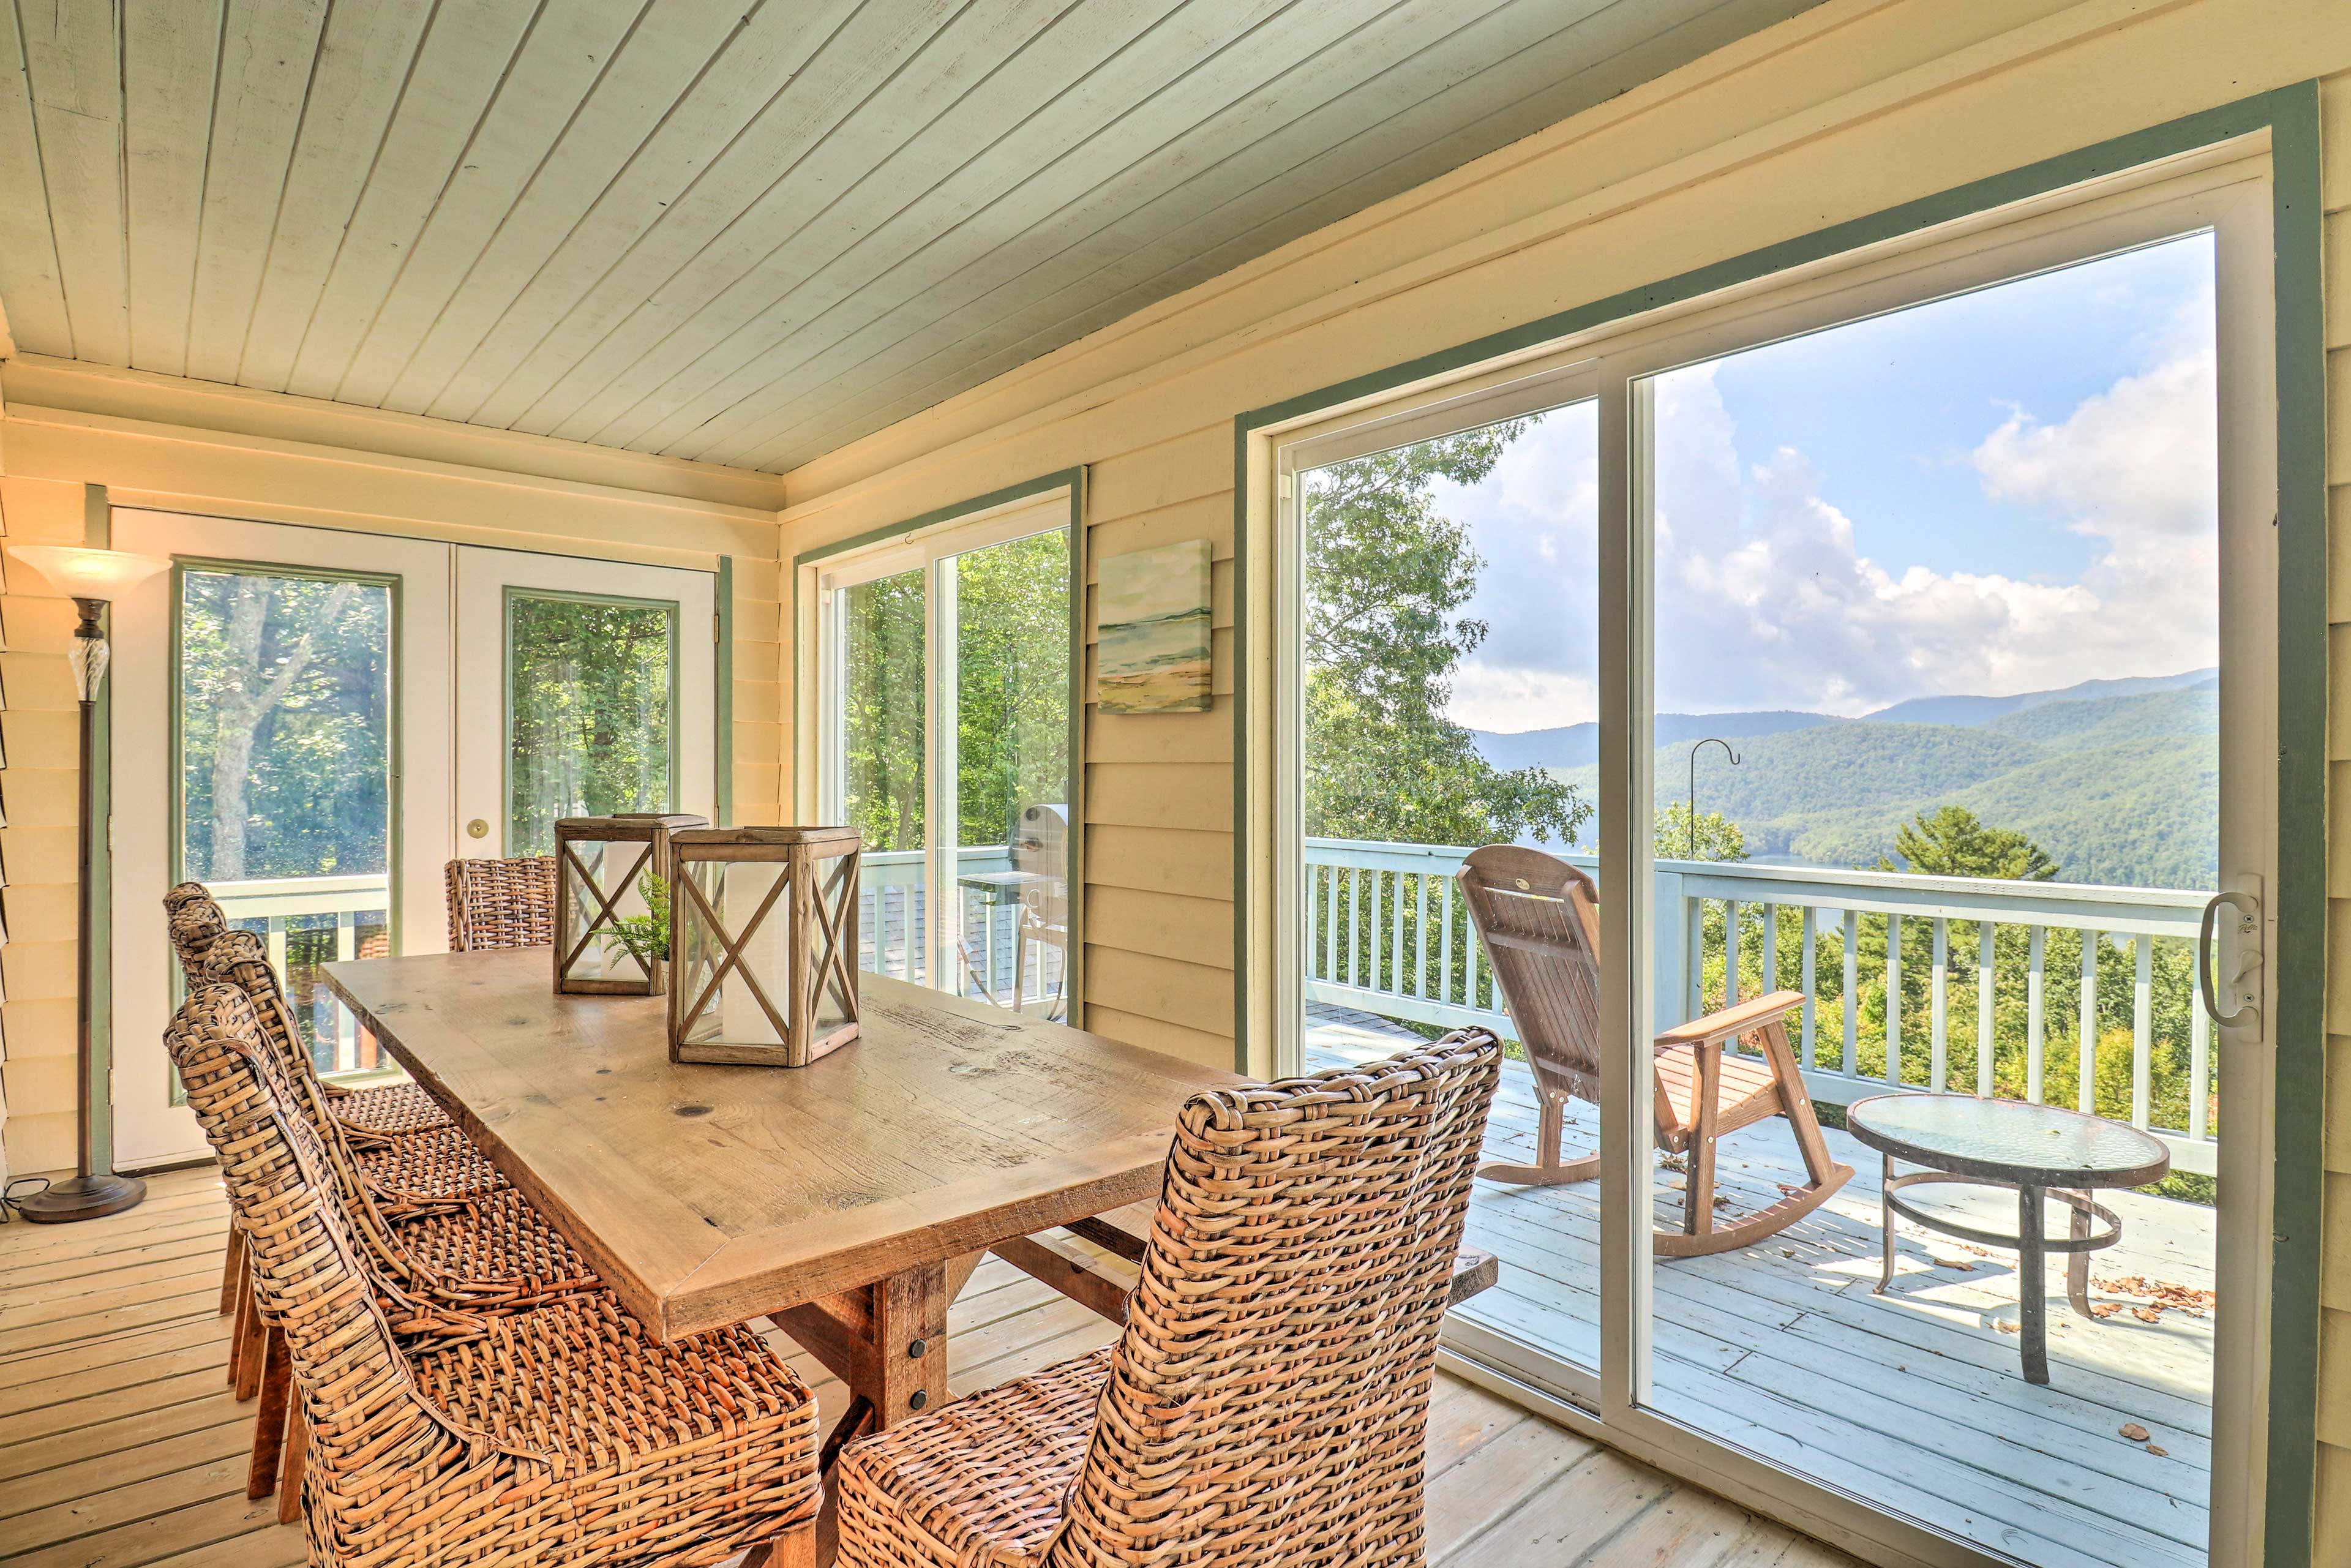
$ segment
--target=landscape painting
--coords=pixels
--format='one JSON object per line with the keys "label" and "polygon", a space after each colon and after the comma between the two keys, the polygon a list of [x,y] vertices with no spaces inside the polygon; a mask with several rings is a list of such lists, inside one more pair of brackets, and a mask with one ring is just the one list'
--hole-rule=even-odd
{"label": "landscape painting", "polygon": [[1098,705],[1102,713],[1124,714],[1206,711],[1211,706],[1210,574],[1209,542],[1201,538],[1103,559],[1099,569]]}

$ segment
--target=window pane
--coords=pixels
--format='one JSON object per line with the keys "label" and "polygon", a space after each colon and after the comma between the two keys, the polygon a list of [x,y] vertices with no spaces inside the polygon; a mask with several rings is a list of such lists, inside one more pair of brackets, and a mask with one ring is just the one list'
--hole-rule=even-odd
{"label": "window pane", "polygon": [[954,582],[956,641],[958,964],[966,993],[1007,1005],[1061,1007],[1067,918],[1066,844],[1070,668],[1069,555],[1066,531],[1055,530],[971,551],[942,563]]}
{"label": "window pane", "polygon": [[925,602],[923,570],[917,569],[838,591],[835,605],[839,638],[839,790],[845,820],[864,836],[866,850],[862,861],[860,961],[862,968],[915,981],[926,979],[924,852],[928,750],[925,694]]}
{"label": "window pane", "polygon": [[674,810],[674,605],[512,592],[507,599],[507,659],[511,746],[508,768],[509,817],[505,846],[509,856],[552,853],[554,821],[564,817]]}
{"label": "window pane", "polygon": [[392,710],[391,601],[387,585],[262,572],[190,569],[183,573],[179,603],[178,774],[182,804],[180,875],[206,882],[234,925],[262,934],[287,984],[305,1040],[322,1071],[372,1067],[371,1049],[316,982],[321,963],[387,950],[391,835],[390,714]]}

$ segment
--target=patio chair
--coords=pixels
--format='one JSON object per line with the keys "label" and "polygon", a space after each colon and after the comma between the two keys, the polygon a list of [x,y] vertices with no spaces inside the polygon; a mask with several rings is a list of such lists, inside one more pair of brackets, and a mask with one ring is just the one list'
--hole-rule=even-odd
{"label": "patio chair", "polygon": [[[1682,1231],[1655,1237],[1656,1255],[1689,1258],[1733,1249],[1774,1235],[1818,1207],[1853,1177],[1853,1168],[1832,1159],[1786,1034],[1785,1018],[1803,1004],[1801,993],[1778,990],[1662,1032],[1654,1040],[1654,1113],[1656,1144],[1686,1162]],[[1539,1100],[1536,1166],[1490,1163],[1477,1173],[1482,1178],[1514,1185],[1549,1186],[1591,1180],[1599,1174],[1599,1156],[1563,1160],[1564,1109],[1570,1097],[1599,1103],[1601,1049],[1598,894],[1585,873],[1538,850],[1495,844],[1470,852],[1457,878],[1492,967],[1499,992],[1528,1052]],[[1717,1143],[1723,1135],[1773,1116],[1786,1117],[1809,1180],[1758,1213],[1718,1228],[1715,1216]],[[1724,1048],[1749,1040],[1761,1050],[1761,1061]]]}
{"label": "patio chair", "polygon": [[381,1302],[385,1287],[364,1262],[322,1145],[241,988],[211,983],[193,989],[166,1031],[165,1043],[219,1163],[264,1310],[281,1328],[292,1382],[307,1420],[306,1513],[310,1562],[389,1568],[611,1568],[716,1564],[747,1549],[772,1563],[814,1564],[818,1483],[814,1401],[804,1383],[754,1332],[738,1325],[662,1345],[603,1291],[477,1322],[475,1333],[427,1345],[403,1342]]}
{"label": "patio chair", "polygon": [[448,862],[445,871],[450,950],[456,953],[553,945],[557,862],[551,855],[532,857],[458,859]]}
{"label": "patio chair", "polygon": [[1426,1412],[1443,1312],[1467,1215],[1471,1176],[1502,1056],[1496,1039],[1479,1030],[1382,1061],[1260,1086],[1200,1092],[1182,1107],[1142,1269],[1120,1339],[1110,1348],[961,1400],[846,1448],[834,1471],[841,1568],[962,1568],[980,1564],[1096,1568],[1187,1563],[1416,1565],[1424,1562],[1423,1477]]}

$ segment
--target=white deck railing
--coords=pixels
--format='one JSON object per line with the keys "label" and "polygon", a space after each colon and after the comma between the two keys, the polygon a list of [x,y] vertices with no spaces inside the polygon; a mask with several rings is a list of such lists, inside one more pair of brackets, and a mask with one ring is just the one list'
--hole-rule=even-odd
{"label": "white deck railing", "polygon": [[[866,852],[861,861],[860,966],[867,971],[927,984],[931,896],[925,884],[925,851]],[[958,983],[965,994],[1008,1003],[1015,977],[1019,910],[1015,904],[990,901],[970,888],[955,889],[961,917]],[[1027,963],[1018,968],[1026,1004],[1049,1003],[1059,994],[1061,956],[1050,945],[1032,941]],[[1012,870],[1009,850],[1002,843],[960,847],[957,852],[958,877]]]}
{"label": "white deck railing", "polygon": [[[2154,961],[2157,941],[2194,942],[2205,893],[1657,860],[1654,932],[1656,1020],[1661,1030],[1705,1011],[1709,972],[1718,1007],[1754,992],[1754,976],[1783,975],[1782,943],[1796,944],[1797,988],[1804,994],[1797,1051],[1814,1097],[1836,1105],[1891,1089],[1965,1088],[1950,1082],[1952,925],[1976,927],[1975,1018],[1959,1017],[1962,1040],[1991,1039],[1997,998],[2022,988],[2026,1004],[2025,1098],[2095,1111],[2095,1051],[2079,1051],[2078,1041],[2098,1038],[2096,956],[2103,944],[2126,945],[2133,956],[2130,1121],[2169,1144],[2177,1169],[2211,1175],[2216,1167],[2211,1033],[2192,979]],[[1312,838],[1307,845],[1306,998],[1447,1028],[1479,1024],[1515,1039],[1454,887],[1463,848]],[[2082,933],[2077,1019],[2057,1021],[2058,1037],[2076,1042],[2077,1070],[2067,1083],[2052,1082],[2043,1054],[2053,1030],[2044,1003],[2050,932]],[[1860,942],[1865,916],[1884,924],[1886,998],[1885,1069],[1874,1076],[1861,1071],[1860,995]],[[2190,1033],[2184,1114],[2171,1126],[2158,1119],[2153,1091],[2157,1016],[2184,1005]],[[1902,931],[1912,921],[1931,925],[1928,992],[1923,1018],[1904,1003]],[[1925,1071],[1906,1070],[1902,1044],[1923,1030],[1929,1045]],[[1836,976],[1818,974],[1823,930],[1841,936]],[[1977,1051],[1974,1092],[1995,1093],[1993,1052]],[[1995,934],[2005,929],[2027,934],[2021,959]],[[1596,855],[1562,856],[1597,877]],[[1834,1004],[1842,1025],[1823,1030],[1823,1003]]]}
{"label": "white deck railing", "polygon": [[[309,1021],[314,1056],[322,1073],[333,1075],[371,1071],[389,1065],[369,1059],[372,1042],[364,1042],[354,1016],[315,982],[315,964],[360,956],[360,915],[374,915],[380,926],[388,928],[391,902],[389,877],[378,874],[214,882],[206,884],[232,927],[265,930],[270,963],[285,982],[297,1013]],[[306,950],[303,962],[289,969],[289,930],[316,939],[328,936],[327,915],[332,915],[331,948],[314,954]]]}

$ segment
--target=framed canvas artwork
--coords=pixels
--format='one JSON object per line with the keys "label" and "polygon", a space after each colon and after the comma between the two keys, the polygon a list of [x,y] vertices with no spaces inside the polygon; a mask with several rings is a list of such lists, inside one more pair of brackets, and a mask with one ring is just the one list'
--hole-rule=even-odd
{"label": "framed canvas artwork", "polygon": [[1201,538],[1106,558],[1099,566],[1097,666],[1100,711],[1119,714],[1207,711],[1211,706],[1210,546]]}

